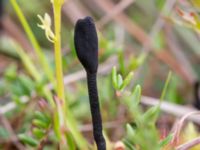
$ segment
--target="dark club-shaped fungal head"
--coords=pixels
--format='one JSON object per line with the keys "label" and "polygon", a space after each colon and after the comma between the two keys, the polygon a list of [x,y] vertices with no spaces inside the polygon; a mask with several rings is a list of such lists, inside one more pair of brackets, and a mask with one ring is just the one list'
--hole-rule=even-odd
{"label": "dark club-shaped fungal head", "polygon": [[80,61],[88,73],[95,73],[97,72],[98,64],[98,39],[96,30],[94,22],[92,18],[90,17],[86,17],[86,18],[78,20],[75,27],[75,34],[74,39],[75,43],[75,47],[77,55]]}

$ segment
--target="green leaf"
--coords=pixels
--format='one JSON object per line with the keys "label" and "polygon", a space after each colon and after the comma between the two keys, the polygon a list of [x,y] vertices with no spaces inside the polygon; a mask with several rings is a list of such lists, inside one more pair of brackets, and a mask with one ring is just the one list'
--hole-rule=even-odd
{"label": "green leaf", "polygon": [[160,140],[159,146],[162,147],[166,146],[168,143],[169,145],[169,143],[172,139],[173,138],[173,134],[169,134],[166,138],[161,141]]}
{"label": "green leaf", "polygon": [[137,59],[137,63],[139,66],[142,65],[145,60],[147,56],[147,54],[148,53],[145,52],[141,53]]}
{"label": "green leaf", "polygon": [[17,76],[17,66],[13,64],[9,66],[6,70],[4,74],[5,79],[9,81],[15,80]]}
{"label": "green leaf", "polygon": [[55,134],[57,138],[57,139],[61,139],[61,135],[62,136],[60,132],[60,127],[59,120],[59,116],[57,111],[55,111],[54,116],[52,117],[54,117],[53,121],[54,123],[54,127],[53,125]]}
{"label": "green leaf", "polygon": [[136,106],[138,105],[141,99],[141,87],[142,86],[138,85],[134,88],[134,91],[132,93],[133,105]]}
{"label": "green leaf", "polygon": [[40,120],[48,124],[50,123],[50,118],[44,114],[38,111],[36,111],[35,114],[36,119]]}
{"label": "green leaf", "polygon": [[33,120],[33,125],[35,125],[35,126],[43,129],[47,129],[49,126],[49,124],[43,121],[36,119]]}
{"label": "green leaf", "polygon": [[123,83],[123,79],[121,75],[119,73],[117,76],[117,89],[121,89],[120,88]]}
{"label": "green leaf", "polygon": [[165,95],[166,95],[166,92],[169,85],[169,83],[171,79],[172,75],[171,70],[168,74],[167,80],[166,80],[163,91],[162,90],[161,98],[159,99],[163,100]]}
{"label": "green leaf", "polygon": [[135,131],[129,123],[128,125],[127,123],[126,128],[128,139],[134,139],[135,135],[136,135]]}
{"label": "green leaf", "polygon": [[22,76],[21,74],[18,78],[18,82],[19,81],[24,91],[24,95],[31,95],[31,93],[34,89],[34,83],[31,79],[30,77],[29,79],[29,77],[22,74]]}
{"label": "green leaf", "polygon": [[119,67],[122,74],[123,76],[125,72],[125,65],[124,58],[124,54],[122,50],[118,53],[118,55]]}
{"label": "green leaf", "polygon": [[128,68],[128,70],[136,70],[137,69],[139,65],[137,59],[135,57],[131,57],[130,62]]}
{"label": "green leaf", "polygon": [[123,140],[123,142],[125,145],[127,150],[136,150],[136,149],[133,145],[133,144],[128,141],[130,140],[125,140],[127,139]]}
{"label": "green leaf", "polygon": [[24,143],[29,145],[33,147],[36,147],[38,145],[38,141],[31,137],[24,134],[20,134],[19,136],[18,134],[19,139],[24,142]]}
{"label": "green leaf", "polygon": [[122,90],[123,91],[125,87],[129,84],[133,76],[133,72],[130,72],[126,77],[123,82],[121,86],[120,85],[120,90]]}
{"label": "green leaf", "polygon": [[156,121],[157,120],[160,108],[159,105],[155,105],[157,106],[154,106],[150,108],[144,113],[143,118],[144,122],[148,124],[154,124]]}
{"label": "green leaf", "polygon": [[115,65],[112,70],[112,83],[115,89],[119,88],[118,87],[117,78],[117,71]]}
{"label": "green leaf", "polygon": [[35,137],[40,140],[41,139],[45,136],[45,131],[42,130],[37,128],[34,128],[32,132]]}
{"label": "green leaf", "polygon": [[67,134],[67,139],[68,145],[70,150],[76,150],[76,148],[74,140],[71,134]]}

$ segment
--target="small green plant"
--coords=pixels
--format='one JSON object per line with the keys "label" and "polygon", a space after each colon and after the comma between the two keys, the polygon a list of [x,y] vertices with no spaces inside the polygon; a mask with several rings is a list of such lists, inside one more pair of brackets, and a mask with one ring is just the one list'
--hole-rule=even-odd
{"label": "small green plant", "polygon": [[35,111],[34,116],[34,120],[33,118],[32,125],[33,127],[31,133],[33,135],[20,134],[18,135],[20,140],[21,140],[25,143],[33,147],[44,147],[44,145],[43,145],[47,139],[51,128],[51,119],[49,115],[49,112],[43,113],[40,111]]}
{"label": "small green plant", "polygon": [[[130,82],[133,76],[132,72],[127,75],[123,81],[123,79],[121,75],[117,73],[116,67],[114,67],[112,71],[112,80],[113,86],[117,92],[117,96],[121,99],[122,103],[126,106],[133,120],[134,121],[126,125],[127,134],[123,141],[126,146],[127,149],[132,150],[140,149],[145,150],[149,150],[149,148],[153,146],[153,150],[159,150],[161,149],[170,142],[172,138],[171,134],[166,137],[165,139],[161,140],[160,139],[158,130],[156,126],[156,122],[158,118],[160,110],[160,104],[152,107],[148,109],[145,111],[143,111],[142,107],[139,105],[141,100],[141,87],[140,85],[136,85],[132,92],[126,91],[124,91],[124,89]],[[163,92],[161,96],[161,99],[163,99],[166,92],[169,81],[171,77],[171,73],[170,73],[166,82]]]}

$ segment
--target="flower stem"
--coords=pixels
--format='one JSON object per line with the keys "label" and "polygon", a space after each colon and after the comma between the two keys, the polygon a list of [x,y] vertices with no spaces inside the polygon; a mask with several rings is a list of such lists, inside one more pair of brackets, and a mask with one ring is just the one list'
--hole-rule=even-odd
{"label": "flower stem", "polygon": [[[62,0],[55,0],[53,1],[54,13],[54,25],[55,39],[54,43],[55,59],[56,69],[57,89],[57,93],[58,97],[61,101],[62,106],[61,107],[62,111],[57,110],[57,112],[59,116],[59,125],[61,129],[60,130],[59,136],[65,135],[63,134],[62,127],[66,128],[67,127],[68,127],[72,134],[79,148],[84,149],[82,150],[87,150],[88,146],[87,143],[80,132],[79,131],[77,127],[77,123],[72,114],[68,108],[68,106],[65,100],[64,90],[63,75],[62,62],[61,43],[61,39],[60,35],[61,31],[61,12],[62,4],[65,2]],[[59,143],[62,145],[59,145],[63,147],[62,144],[63,143]],[[59,137],[62,138],[64,137]]]}
{"label": "flower stem", "polygon": [[66,127],[66,117],[65,117],[67,109],[66,106],[66,104],[64,92],[63,73],[62,64],[62,60],[61,43],[61,39],[60,35],[61,31],[61,4],[57,1],[56,0],[53,4],[54,10],[54,28],[55,32],[54,49],[55,56],[56,74],[56,79],[57,83],[56,88],[58,97],[60,102],[59,103],[61,104],[59,108],[57,105],[56,112],[58,113],[57,115],[59,116],[57,122],[58,120],[58,128],[56,128],[60,130],[57,131],[59,140],[61,140],[62,146],[65,141],[64,136],[61,129]]}
{"label": "flower stem", "polygon": [[57,91],[58,97],[63,101],[63,105],[65,100],[64,91],[63,74],[62,64],[62,60],[61,45],[61,40],[60,36],[61,28],[61,6],[59,5],[55,5],[54,8],[54,16],[55,32],[55,40],[54,44],[55,56],[56,72],[57,86]]}

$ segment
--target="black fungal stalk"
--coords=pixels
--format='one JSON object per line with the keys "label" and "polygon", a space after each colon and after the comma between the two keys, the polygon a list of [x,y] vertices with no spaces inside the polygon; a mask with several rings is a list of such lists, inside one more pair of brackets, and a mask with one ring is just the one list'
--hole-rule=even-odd
{"label": "black fungal stalk", "polygon": [[89,94],[90,106],[92,118],[93,128],[93,135],[97,145],[98,150],[106,150],[106,144],[102,131],[102,122],[99,104],[98,94],[96,78],[97,74],[98,64],[98,39],[96,30],[95,25],[92,18],[90,17],[86,17],[86,18],[78,20],[75,27],[75,38],[74,36],[75,46],[76,52],[79,59],[86,71],[87,75],[88,92]]}

